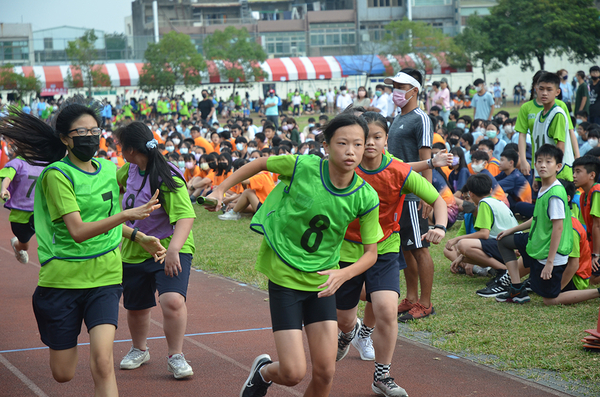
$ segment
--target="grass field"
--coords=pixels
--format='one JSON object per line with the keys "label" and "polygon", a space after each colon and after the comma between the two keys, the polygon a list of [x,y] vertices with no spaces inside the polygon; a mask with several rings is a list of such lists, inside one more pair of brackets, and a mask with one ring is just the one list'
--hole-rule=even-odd
{"label": "grass field", "polygon": [[[541,298],[533,293],[531,303],[524,305],[498,304],[495,300],[478,297],[474,292],[483,286],[487,279],[452,274],[449,270],[449,261],[443,256],[442,247],[446,240],[454,236],[459,227],[455,226],[441,245],[431,249],[436,271],[432,301],[437,312],[435,316],[410,324],[412,331],[429,331],[434,346],[453,353],[496,357],[486,362],[503,370],[515,370],[540,369],[558,372],[566,380],[576,380],[599,391],[594,395],[600,395],[600,357],[598,353],[583,351],[580,339],[586,335],[582,330],[596,327],[599,303],[598,299],[570,306],[544,307]],[[262,236],[249,230],[250,217],[244,217],[239,221],[219,221],[216,215],[196,205],[197,220],[194,227],[196,246],[194,265],[198,268],[265,289],[268,282],[265,277],[253,269]]]}

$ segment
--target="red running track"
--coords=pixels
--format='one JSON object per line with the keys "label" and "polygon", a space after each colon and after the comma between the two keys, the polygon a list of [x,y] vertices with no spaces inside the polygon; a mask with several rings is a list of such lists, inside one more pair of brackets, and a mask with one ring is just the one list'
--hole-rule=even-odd
{"label": "red running track", "polygon": [[[166,343],[163,338],[160,308],[153,309],[150,336],[157,338],[148,341],[152,360],[137,370],[123,371],[118,369],[118,363],[130,347],[125,311],[121,310],[114,348],[116,374],[120,396],[238,396],[252,361],[258,354],[267,353],[276,358],[275,348],[272,336],[266,292],[202,272],[191,272],[187,304],[189,316],[184,351],[196,374],[189,379],[177,381],[167,372],[166,357]],[[71,382],[60,384],[53,380],[48,363],[48,351],[41,342],[31,306],[31,296],[36,286],[39,267],[34,237],[30,254],[30,264],[22,265],[15,259],[10,243],[11,233],[8,221],[8,211],[0,211],[0,269],[1,273],[0,294],[0,396],[58,396],[63,397],[93,395],[93,384],[89,368],[89,339],[84,325],[80,338],[79,359],[76,375]],[[399,337],[392,366],[392,373],[398,383],[407,390],[411,397],[491,396],[496,397],[522,396],[533,397],[560,396],[565,394],[461,358],[452,359],[445,352]],[[361,361],[357,351],[351,346],[350,354],[337,365],[331,396],[372,396],[371,385],[374,363]],[[269,389],[268,396],[301,396],[308,382],[306,378],[302,383],[293,388],[274,386]]]}

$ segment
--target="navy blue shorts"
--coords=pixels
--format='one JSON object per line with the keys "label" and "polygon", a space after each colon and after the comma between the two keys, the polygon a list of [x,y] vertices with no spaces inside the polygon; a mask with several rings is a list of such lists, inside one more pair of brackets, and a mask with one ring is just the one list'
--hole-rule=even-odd
{"label": "navy blue shorts", "polygon": [[319,299],[317,291],[301,291],[288,288],[275,284],[269,280],[268,286],[269,294],[269,302],[273,332],[283,330],[302,329],[302,324],[307,325],[318,322],[329,321],[337,321],[337,314],[335,304],[335,295]]}
{"label": "navy blue shorts", "polygon": [[491,238],[489,239],[479,239],[480,243],[481,243],[482,249],[486,255],[497,260],[501,263],[505,263],[498,248],[498,243],[496,239]]}
{"label": "navy blue shorts", "polygon": [[166,275],[164,271],[164,263],[156,262],[151,258],[141,263],[135,264],[127,263],[123,262],[123,301],[124,307],[128,310],[144,310],[156,306],[155,294],[157,290],[159,295],[168,292],[175,292],[180,294],[186,298],[192,259],[192,254],[186,253],[180,253],[179,257],[182,270],[177,276],[171,277]]}
{"label": "navy blue shorts", "polygon": [[35,233],[34,224],[34,218],[33,213],[29,219],[28,223],[21,223],[11,222],[11,229],[13,233],[17,238],[20,243],[28,243]]}
{"label": "navy blue shorts", "polygon": [[111,324],[117,327],[118,321],[119,302],[122,291],[121,285],[112,285],[88,289],[63,289],[42,287],[38,286],[35,291],[32,298],[33,307],[42,342],[53,350],[64,350],[76,347],[83,320],[85,322],[88,332],[95,326],[103,324]]}
{"label": "navy blue shorts", "polygon": [[552,272],[552,277],[548,280],[543,280],[541,277],[541,273],[544,267],[539,261],[529,256],[526,251],[526,248],[529,237],[529,233],[514,234],[514,241],[515,245],[522,257],[524,267],[529,268],[530,272],[531,287],[532,291],[541,296],[547,298],[556,298],[561,292],[562,275],[567,265],[554,266]]}
{"label": "navy blue shorts", "polygon": [[400,230],[401,244],[402,250],[411,250],[430,247],[430,243],[426,240],[422,240],[421,236],[427,233],[429,229],[428,220],[422,216],[422,209],[418,209],[420,202],[418,201],[405,201],[403,205],[402,211],[399,222]]}
{"label": "navy blue shorts", "polygon": [[[348,310],[352,309],[358,305],[363,285],[365,285],[366,295],[367,301],[371,302],[371,298],[370,294],[377,291],[394,291],[400,295],[399,283],[400,281],[399,271],[407,267],[402,252],[398,253],[388,253],[379,255],[375,264],[365,272],[345,282],[335,293],[337,310]],[[346,262],[340,262],[340,268],[344,268],[353,264]]]}

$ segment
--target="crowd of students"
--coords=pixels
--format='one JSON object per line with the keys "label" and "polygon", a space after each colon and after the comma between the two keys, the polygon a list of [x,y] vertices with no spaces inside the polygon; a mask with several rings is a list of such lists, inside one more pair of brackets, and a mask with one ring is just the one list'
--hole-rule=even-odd
{"label": "crowd of students", "polygon": [[[195,245],[191,231],[195,216],[193,204],[201,201],[222,220],[240,220],[243,213],[255,214],[250,228],[264,235],[256,267],[269,278],[270,310],[279,363],[263,353],[256,358],[240,396],[264,396],[270,384],[296,385],[306,376],[306,361],[302,339],[303,325],[308,338],[313,371],[306,395],[329,395],[336,363],[345,357],[351,344],[359,350],[362,360],[375,360],[372,391],[387,396],[408,395],[389,374],[399,321],[417,320],[435,314],[432,303],[433,263],[427,249],[429,242],[440,243],[449,227],[462,220],[459,232],[443,248],[451,272],[490,277],[488,284],[475,293],[501,302],[526,303],[532,290],[548,304],[569,304],[600,297],[600,290],[589,286],[600,283],[600,201],[594,193],[600,192],[600,128],[595,117],[581,110],[572,115],[561,99],[561,75],[540,71],[533,78],[531,99],[522,105],[516,119],[486,99],[474,100],[474,119],[449,108],[427,110],[423,94],[423,77],[417,70],[405,69],[376,88],[375,99],[369,101],[366,87],[360,87],[356,99],[342,103],[336,117],[322,114],[302,128],[290,113],[280,112],[273,94],[274,114],[266,114],[257,127],[248,115],[233,116],[221,125],[214,117],[215,109],[207,91],[197,106],[179,108],[176,101],[155,118],[141,100],[138,111],[119,119],[104,105],[78,96],[63,101],[50,121],[14,107],[0,121],[0,130],[14,158],[0,171],[2,196],[11,212],[12,246],[19,261],[26,264],[29,239],[37,232],[42,270],[32,302],[42,340],[50,349],[50,366],[56,381],[71,380],[77,363],[77,337],[83,320],[87,326],[92,346],[91,369],[98,395],[117,395],[112,349],[121,293],[133,343],[119,367],[133,370],[150,360],[147,338],[150,314],[158,290],[168,348],[168,368],[178,380],[194,374],[182,351],[187,317],[185,299]],[[590,70],[589,112],[598,111],[599,67]],[[400,303],[400,269],[405,271],[407,295]],[[356,318],[359,299],[367,300],[364,320]],[[477,78],[475,95],[487,95],[485,81]],[[443,91],[432,103],[447,101]],[[443,79],[439,92],[449,89]],[[66,325],[59,330],[54,326],[58,321]],[[340,97],[349,95],[342,86]]]}

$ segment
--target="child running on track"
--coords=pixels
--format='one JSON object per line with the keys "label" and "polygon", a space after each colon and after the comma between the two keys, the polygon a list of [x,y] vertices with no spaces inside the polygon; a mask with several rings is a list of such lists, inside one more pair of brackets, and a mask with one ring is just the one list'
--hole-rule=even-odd
{"label": "child running on track", "polygon": [[[0,121],[0,132],[13,142],[16,153],[32,165],[47,165],[38,179],[34,203],[34,217],[39,247],[38,252],[41,266],[38,284],[33,296],[33,307],[42,341],[50,348],[50,365],[54,379],[60,382],[70,381],[74,376],[78,360],[77,340],[84,320],[90,337],[90,364],[96,396],[118,396],[113,363],[113,342],[118,319],[119,300],[121,295],[122,266],[119,246],[122,237],[131,238],[132,228],[120,227],[124,221],[144,219],[159,206],[155,195],[144,205],[121,212],[118,205],[119,191],[116,179],[116,167],[112,162],[102,159],[91,159],[99,147],[100,121],[98,105],[85,106],[86,101],[81,95],[65,102],[50,126],[36,118],[14,109],[13,114]],[[164,250],[158,239],[138,233],[135,239],[159,261],[164,256]]]}
{"label": "child running on track", "polygon": [[[337,361],[343,359],[348,352],[350,342],[368,338],[373,329],[362,326],[356,315],[361,292],[365,283],[367,297],[367,301],[371,302],[376,324],[373,334],[373,344],[375,352],[375,368],[372,390],[377,394],[388,396],[407,396],[406,391],[394,382],[394,378],[390,377],[390,368],[397,337],[397,305],[399,294],[399,271],[407,266],[400,251],[400,241],[398,217],[401,212],[405,194],[410,191],[433,206],[437,225],[422,237],[430,242],[438,243],[444,238],[447,219],[447,207],[445,202],[431,184],[416,172],[412,172],[411,166],[383,153],[386,145],[388,129],[386,118],[375,112],[366,112],[361,116],[367,121],[369,128],[363,160],[355,172],[378,192],[380,203],[380,224],[383,228],[384,236],[377,244],[378,256],[375,265],[344,283],[336,293],[336,300],[339,328]],[[340,268],[344,269],[363,255],[363,248],[359,221],[355,220],[348,228],[341,250]],[[426,160],[416,164],[415,170],[421,171],[429,167],[433,160]],[[448,165],[444,162],[441,166]]]}
{"label": "child running on track", "polygon": [[[218,210],[226,190],[263,170],[279,174],[281,182],[271,193],[252,220],[251,227],[265,236],[260,249],[256,267],[269,278],[269,298],[272,324],[279,362],[272,362],[268,354],[259,355],[253,362],[250,374],[240,393],[241,397],[264,396],[272,383],[290,386],[298,384],[306,375],[306,362],[302,334],[303,323],[307,335],[312,365],[312,377],[304,396],[329,396],[335,368],[337,342],[337,321],[334,293],[344,282],[365,271],[375,263],[377,256],[377,243],[383,236],[379,222],[379,201],[375,190],[354,172],[362,158],[368,129],[365,119],[349,114],[341,114],[331,121],[323,132],[325,139],[324,145],[329,153],[328,161],[312,155],[304,156],[288,155],[257,159],[241,168],[228,178],[209,196],[218,200]],[[356,217],[360,219],[364,253],[355,263],[343,269],[339,269],[339,250],[347,227]]]}
{"label": "child running on track", "polygon": [[5,207],[11,210],[9,217],[12,231],[15,236],[11,240],[11,245],[15,253],[17,260],[22,263],[28,263],[29,259],[28,251],[30,238],[35,234],[33,213],[35,189],[36,181],[44,167],[29,165],[23,158],[18,157],[8,162],[0,172],[0,178],[4,178],[2,181],[0,196],[6,200]]}
{"label": "child running on track", "polygon": [[167,368],[177,380],[193,375],[193,370],[184,357],[182,351],[187,319],[186,297],[191,265],[195,247],[191,230],[195,216],[183,176],[177,168],[170,165],[161,154],[157,142],[146,125],[140,122],[133,122],[116,132],[122,147],[124,158],[129,162],[116,172],[119,185],[127,188],[123,197],[123,208],[131,208],[138,202],[145,202],[158,188],[161,207],[145,219],[125,223],[135,231],[155,235],[167,249],[165,264],[156,263],[153,258],[130,240],[124,239],[122,246],[123,274],[123,300],[127,313],[128,324],[134,345],[120,363],[120,369],[135,369],[150,359],[147,343],[152,307],[156,305],[155,294],[158,289],[168,350]]}

